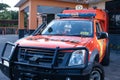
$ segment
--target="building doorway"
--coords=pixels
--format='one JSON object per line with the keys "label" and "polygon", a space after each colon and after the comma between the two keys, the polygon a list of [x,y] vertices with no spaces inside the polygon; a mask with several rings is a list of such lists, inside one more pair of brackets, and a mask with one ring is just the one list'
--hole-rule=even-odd
{"label": "building doorway", "polygon": [[109,21],[109,33],[112,34],[120,34],[120,7],[119,3],[120,5],[120,0],[113,0],[115,1],[110,1],[106,2],[106,10],[108,11]]}

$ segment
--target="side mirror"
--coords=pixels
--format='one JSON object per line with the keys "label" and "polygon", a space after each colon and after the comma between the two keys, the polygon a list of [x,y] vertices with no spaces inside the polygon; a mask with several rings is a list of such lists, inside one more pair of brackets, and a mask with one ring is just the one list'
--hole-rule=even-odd
{"label": "side mirror", "polygon": [[98,36],[98,39],[103,39],[108,38],[108,33],[104,32],[100,32]]}
{"label": "side mirror", "polygon": [[49,34],[50,33],[54,30],[50,27],[49,29],[48,29]]}

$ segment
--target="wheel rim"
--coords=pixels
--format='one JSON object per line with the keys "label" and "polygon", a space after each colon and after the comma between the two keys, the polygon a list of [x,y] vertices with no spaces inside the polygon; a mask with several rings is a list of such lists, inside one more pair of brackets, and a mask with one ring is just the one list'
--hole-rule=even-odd
{"label": "wheel rim", "polygon": [[90,80],[101,80],[101,75],[99,71],[95,70],[91,72],[90,76]]}

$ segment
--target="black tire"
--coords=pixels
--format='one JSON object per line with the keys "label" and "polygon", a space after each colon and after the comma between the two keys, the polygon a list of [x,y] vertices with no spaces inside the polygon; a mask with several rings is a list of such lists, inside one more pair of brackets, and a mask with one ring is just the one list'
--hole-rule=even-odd
{"label": "black tire", "polygon": [[109,66],[110,62],[110,51],[109,42],[106,47],[105,55],[101,63],[103,66]]}
{"label": "black tire", "polygon": [[94,63],[93,69],[92,70],[90,74],[90,79],[88,80],[104,80],[104,70],[101,64],[97,63]]}

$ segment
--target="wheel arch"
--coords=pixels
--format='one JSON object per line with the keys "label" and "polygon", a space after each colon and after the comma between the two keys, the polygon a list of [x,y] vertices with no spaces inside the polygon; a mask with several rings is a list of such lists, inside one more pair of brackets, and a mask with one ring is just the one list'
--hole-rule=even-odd
{"label": "wheel arch", "polygon": [[99,53],[97,49],[94,49],[91,54],[90,57],[89,63],[90,62],[92,62],[93,64],[94,61],[99,62]]}
{"label": "wheel arch", "polygon": [[102,65],[105,66],[109,66],[110,62],[110,42],[108,41],[106,45],[106,50],[105,48],[104,56],[101,62]]}

